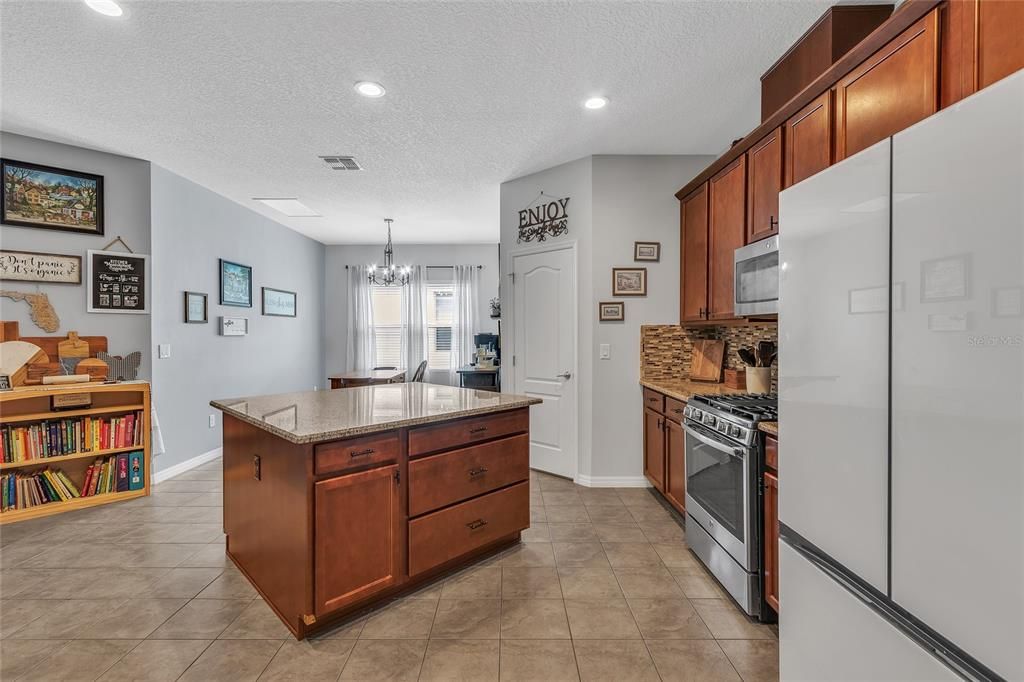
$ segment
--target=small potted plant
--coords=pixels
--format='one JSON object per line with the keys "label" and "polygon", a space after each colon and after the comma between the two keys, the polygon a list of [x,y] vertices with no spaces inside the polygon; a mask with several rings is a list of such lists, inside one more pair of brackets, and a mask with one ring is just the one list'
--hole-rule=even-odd
{"label": "small potted plant", "polygon": [[501,305],[500,298],[494,298],[490,299],[489,303],[490,307],[490,317],[493,319],[497,319],[501,317]]}

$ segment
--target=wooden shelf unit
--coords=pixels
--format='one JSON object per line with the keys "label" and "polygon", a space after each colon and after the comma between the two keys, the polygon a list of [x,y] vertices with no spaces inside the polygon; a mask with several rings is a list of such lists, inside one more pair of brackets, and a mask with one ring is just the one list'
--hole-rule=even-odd
{"label": "wooden shelf unit", "polygon": [[[61,469],[79,488],[84,481],[85,471],[95,459],[132,451],[143,450],[144,484],[143,489],[101,494],[58,502],[53,502],[24,509],[0,511],[0,525],[146,496],[150,494],[152,469],[150,410],[150,385],[146,382],[137,381],[113,384],[95,383],[43,387],[35,386],[0,392],[0,424],[29,425],[34,422],[92,416],[114,416],[135,412],[141,413],[143,421],[141,446],[108,449],[16,462],[0,463],[0,471],[7,473],[15,470],[28,473],[46,468]],[[83,409],[51,410],[51,399],[53,395],[91,393],[93,406]]]}

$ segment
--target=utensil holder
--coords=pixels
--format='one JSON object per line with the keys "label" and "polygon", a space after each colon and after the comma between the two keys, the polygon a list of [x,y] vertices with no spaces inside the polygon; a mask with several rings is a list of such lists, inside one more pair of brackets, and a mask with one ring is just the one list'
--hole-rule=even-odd
{"label": "utensil holder", "polygon": [[771,367],[747,367],[746,369],[746,389],[751,393],[756,393],[767,394],[771,392]]}

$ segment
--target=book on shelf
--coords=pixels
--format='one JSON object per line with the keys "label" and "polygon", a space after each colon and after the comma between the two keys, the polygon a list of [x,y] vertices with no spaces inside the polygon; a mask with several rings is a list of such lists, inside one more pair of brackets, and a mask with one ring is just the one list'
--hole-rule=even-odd
{"label": "book on shelf", "polygon": [[[0,510],[5,511],[31,508],[36,506],[103,494],[141,489],[144,483],[142,469],[144,459],[142,451],[97,457],[94,463],[86,467],[80,488],[63,470],[48,467],[30,472],[14,472],[0,476],[0,487],[2,494]],[[134,462],[138,467],[138,488],[134,487]]]}
{"label": "book on shelf", "polygon": [[140,410],[120,416],[106,417],[89,416],[73,418],[46,419],[27,425],[6,424],[0,427],[0,454],[4,463],[16,463],[67,455],[130,447],[142,447],[144,440],[144,420]]}

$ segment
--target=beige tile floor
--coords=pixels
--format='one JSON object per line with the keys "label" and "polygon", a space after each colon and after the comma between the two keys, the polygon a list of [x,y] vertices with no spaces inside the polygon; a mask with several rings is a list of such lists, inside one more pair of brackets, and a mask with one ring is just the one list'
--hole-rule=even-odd
{"label": "beige tile floor", "polygon": [[301,643],[295,640],[222,553],[220,462],[214,462],[158,485],[152,497],[0,528],[0,680],[540,680],[777,680],[777,629],[751,622],[732,603],[687,549],[683,530],[647,490],[586,489],[555,477],[533,473],[531,489],[532,524],[519,546]]}

